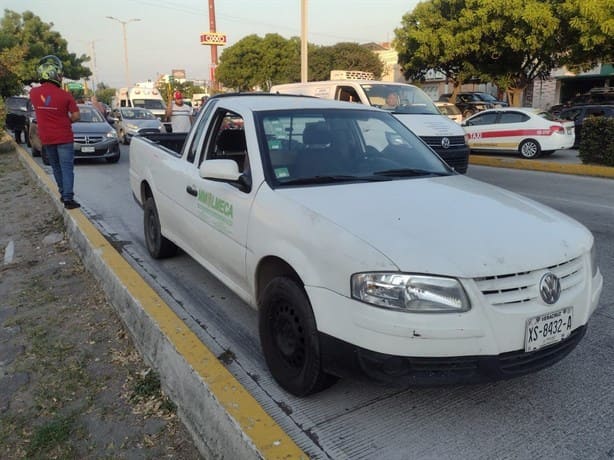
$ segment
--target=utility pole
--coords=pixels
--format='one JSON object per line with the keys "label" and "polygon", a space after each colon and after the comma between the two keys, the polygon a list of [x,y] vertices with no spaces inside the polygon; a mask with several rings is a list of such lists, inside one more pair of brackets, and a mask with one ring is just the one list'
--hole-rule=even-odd
{"label": "utility pole", "polygon": [[136,22],[142,19],[134,18],[127,21],[123,21],[114,17],[110,16],[106,16],[106,18],[119,22],[122,26],[123,37],[124,57],[126,87],[131,87],[131,80],[128,61],[127,37],[126,30],[126,25],[131,22]]}
{"label": "utility pole", "polygon": [[[210,73],[211,85],[214,90],[218,89],[215,73],[218,62],[217,45],[211,43],[211,64]],[[215,9],[214,0],[208,0],[209,16],[209,31],[215,34],[216,32]]]}
{"label": "utility pole", "polygon": [[304,83],[308,81],[308,52],[307,29],[307,0],[301,0],[301,82]]}
{"label": "utility pole", "polygon": [[98,79],[97,75],[98,75],[96,60],[95,47],[95,40],[91,40],[93,41],[90,41],[90,47],[92,56],[93,76],[92,86],[92,90],[95,94],[97,87],[98,83]]}

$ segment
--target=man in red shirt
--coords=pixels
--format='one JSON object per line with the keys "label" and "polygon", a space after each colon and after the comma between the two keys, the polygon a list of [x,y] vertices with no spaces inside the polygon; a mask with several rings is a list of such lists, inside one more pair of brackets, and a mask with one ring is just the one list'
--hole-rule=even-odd
{"label": "man in red shirt", "polygon": [[63,66],[60,60],[54,55],[49,55],[41,59],[37,71],[41,86],[33,88],[30,92],[30,99],[35,110],[39,135],[53,172],[63,204],[66,209],[80,208],[80,204],[74,200],[73,188],[74,184],[74,137],[71,124],[80,119],[80,113],[77,105],[72,95],[61,88]]}

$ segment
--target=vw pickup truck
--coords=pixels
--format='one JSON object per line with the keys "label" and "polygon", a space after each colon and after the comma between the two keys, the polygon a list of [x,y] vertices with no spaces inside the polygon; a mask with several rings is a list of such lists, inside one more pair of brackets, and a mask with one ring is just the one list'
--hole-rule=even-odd
{"label": "vw pickup truck", "polygon": [[593,235],[580,223],[538,202],[458,174],[391,113],[369,106],[308,97],[259,93],[219,95],[208,99],[188,135],[160,134],[151,138],[136,136],[130,145],[130,179],[132,193],[143,209],[146,248],[153,258],[171,257],[181,248],[258,312],[260,345],[270,372],[278,384],[293,395],[303,396],[325,389],[337,379],[364,376],[387,383],[430,384],[460,384],[511,378],[544,369],[568,355],[584,336],[602,291],[603,277],[597,265]]}

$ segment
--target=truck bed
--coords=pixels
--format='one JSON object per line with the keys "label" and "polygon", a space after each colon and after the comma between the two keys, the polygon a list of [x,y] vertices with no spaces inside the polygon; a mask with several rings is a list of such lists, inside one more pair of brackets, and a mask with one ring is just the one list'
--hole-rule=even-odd
{"label": "truck bed", "polygon": [[154,143],[164,147],[174,152],[179,155],[181,154],[183,145],[187,137],[188,133],[159,133],[154,134],[147,134],[143,136],[148,139]]}

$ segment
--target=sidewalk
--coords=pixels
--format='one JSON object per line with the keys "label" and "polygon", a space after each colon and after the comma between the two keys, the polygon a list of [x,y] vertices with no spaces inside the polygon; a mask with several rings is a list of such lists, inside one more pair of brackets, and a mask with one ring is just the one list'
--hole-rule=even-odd
{"label": "sidewalk", "polygon": [[539,158],[534,160],[526,160],[521,158],[516,154],[499,155],[487,154],[471,154],[470,159],[470,165],[479,165],[517,169],[521,169],[568,174],[609,178],[614,178],[614,167],[610,167],[598,165],[591,165],[583,164],[576,149],[555,151],[551,156]]}
{"label": "sidewalk", "polygon": [[0,324],[0,458],[150,459],[157,458],[188,460],[201,458],[189,433],[179,419],[172,401],[160,391],[159,377],[144,361],[127,330],[96,281],[73,249],[55,195],[51,196],[39,187],[21,162],[13,144],[10,150],[0,141]]}

